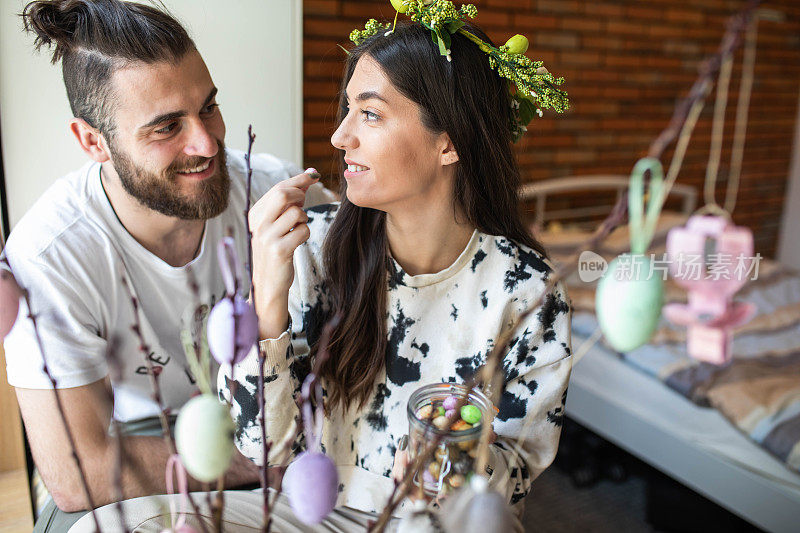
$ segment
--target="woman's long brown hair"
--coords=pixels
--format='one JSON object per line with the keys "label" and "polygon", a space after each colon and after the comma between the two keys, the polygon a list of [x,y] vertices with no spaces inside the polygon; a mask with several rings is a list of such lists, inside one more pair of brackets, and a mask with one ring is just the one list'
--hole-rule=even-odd
{"label": "woman's long brown hair", "polygon": [[[429,31],[418,24],[400,24],[390,36],[380,33],[350,51],[341,87],[338,123],[346,116],[345,89],[360,58],[367,55],[377,62],[397,90],[419,105],[422,122],[433,133],[447,132],[459,156],[454,181],[454,201],[472,225],[487,234],[503,236],[544,254],[544,248],[527,232],[520,215],[518,197],[520,174],[512,148],[510,128],[511,104],[506,81],[489,68],[488,57],[474,44],[458,33],[452,39],[452,62],[448,62],[433,43]],[[343,318],[333,332],[329,346],[330,358],[322,369],[327,391],[327,409],[347,408],[354,403],[362,408],[370,397],[377,378],[386,366],[387,348],[387,304],[389,257],[384,212],[354,205],[347,198],[347,183],[342,179],[341,205],[326,237],[323,249],[324,276],[330,304],[328,317],[340,313]],[[488,42],[488,36],[472,25],[467,25],[469,30]],[[343,172],[345,158],[343,153],[338,164]]]}

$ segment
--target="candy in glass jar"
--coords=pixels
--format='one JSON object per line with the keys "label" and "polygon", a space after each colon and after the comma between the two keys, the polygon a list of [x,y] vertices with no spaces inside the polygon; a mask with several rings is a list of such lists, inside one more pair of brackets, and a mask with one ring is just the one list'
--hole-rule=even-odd
{"label": "candy in glass jar", "polygon": [[463,385],[452,383],[435,383],[418,388],[410,397],[407,408],[409,423],[409,461],[413,463],[416,458],[437,435],[442,437],[432,459],[422,466],[414,478],[414,483],[422,488],[425,494],[430,497],[442,496],[462,486],[473,472],[482,425],[491,421],[495,411],[487,397],[478,390],[473,390],[456,413],[455,408],[468,391]]}

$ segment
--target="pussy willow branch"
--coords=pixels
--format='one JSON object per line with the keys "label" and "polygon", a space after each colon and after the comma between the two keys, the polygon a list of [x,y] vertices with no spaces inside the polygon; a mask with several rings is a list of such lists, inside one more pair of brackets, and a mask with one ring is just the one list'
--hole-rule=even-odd
{"label": "pussy willow branch", "polygon": [[89,509],[94,521],[96,530],[99,533],[101,529],[96,513],[88,482],[77,449],[73,434],[67,419],[59,389],[58,389],[56,380],[50,371],[45,354],[43,343],[38,328],[36,316],[31,307],[30,298],[27,289],[21,287],[22,294],[28,309],[28,318],[31,320],[36,341],[39,348],[42,359],[43,370],[51,384],[59,415],[62,421],[70,448],[72,456],[77,468],[82,487]]}
{"label": "pussy willow branch", "polygon": [[[295,442],[297,438],[303,430],[302,415],[303,411],[302,407],[303,403],[312,399],[312,395],[320,374],[323,365],[330,358],[329,347],[330,339],[333,331],[340,322],[342,316],[337,314],[329,321],[325,325],[321,334],[318,346],[319,346],[310,375],[313,376],[307,394],[301,394],[299,405],[300,406],[299,413],[295,420],[294,431],[289,433],[280,444],[279,451],[283,452],[285,447],[288,452],[282,460],[280,466],[281,470],[286,468],[291,458],[291,444]],[[276,490],[273,502],[276,502],[282,491],[282,482]],[[268,462],[267,456],[265,456],[264,465]]]}
{"label": "pussy willow branch", "polygon": [[[263,498],[262,506],[263,510],[262,532],[268,532],[271,524],[269,497],[269,474],[267,465],[271,443],[267,439],[267,433],[265,413],[265,399],[264,386],[266,357],[259,343],[257,343],[259,366],[259,370],[257,382],[257,400],[261,408],[259,418],[261,432],[263,460],[260,470],[260,482]],[[243,213],[247,238],[248,253],[247,270],[250,282],[250,297],[252,305],[256,306],[256,292],[253,280],[252,253],[252,234],[249,224],[249,218],[252,184],[252,168],[251,164],[252,148],[256,137],[252,132],[252,125],[248,125],[248,146],[245,158],[247,182],[246,191],[246,206]],[[236,383],[231,376],[231,394],[235,391]],[[233,365],[230,371],[233,372]]]}
{"label": "pussy willow branch", "polygon": [[256,137],[252,132],[252,125],[248,125],[248,148],[245,156],[246,170],[246,203],[244,213],[245,229],[247,236],[247,244],[248,254],[246,266],[248,275],[251,281],[251,295],[254,288],[252,281],[253,277],[252,266],[252,233],[249,224],[249,213],[251,205],[252,175],[251,158],[253,145]]}
{"label": "pussy willow branch", "polygon": [[[121,281],[126,290],[128,291],[133,310],[134,320],[131,330],[137,335],[139,342],[139,349],[143,356],[147,369],[151,387],[151,398],[155,402],[159,409],[159,418],[162,430],[162,437],[166,444],[170,454],[175,456],[178,452],[171,434],[167,414],[167,409],[163,402],[163,398],[155,369],[149,357],[149,347],[144,338],[139,317],[139,305],[137,297],[134,294],[127,280],[127,276],[123,273],[121,275]],[[187,497],[195,513],[198,517],[198,521],[204,533],[209,533],[207,529],[197,504],[187,490]]]}
{"label": "pussy willow branch", "polygon": [[[116,493],[115,497],[116,501],[115,505],[124,533],[128,533],[127,523],[123,504],[124,494],[122,479],[123,461],[125,454],[123,443],[123,438],[121,425],[113,414],[113,407],[115,404],[115,395],[113,386],[108,386],[108,398],[112,407],[111,426],[113,437],[115,453],[112,480]],[[119,339],[116,337],[112,337],[107,344],[106,357],[109,365],[112,383],[120,383],[123,378],[121,369],[122,367],[118,358]]]}

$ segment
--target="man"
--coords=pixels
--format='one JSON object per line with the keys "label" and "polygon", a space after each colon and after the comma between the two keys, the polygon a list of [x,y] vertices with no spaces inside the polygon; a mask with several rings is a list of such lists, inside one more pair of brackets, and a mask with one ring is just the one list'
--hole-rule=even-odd
{"label": "man", "polygon": [[[174,414],[196,391],[196,378],[189,369],[181,343],[182,320],[200,303],[211,304],[225,293],[217,257],[217,244],[229,230],[234,233],[240,257],[247,258],[243,213],[246,202],[244,154],[224,148],[225,126],[216,101],[217,89],[191,38],[175,19],[154,7],[115,0],[59,0],[29,2],[22,15],[27,31],[36,33],[36,46],[54,46],[53,63],[61,59],[67,94],[74,115],[69,128],[92,162],[56,182],[15,226],[4,253],[20,285],[28,289],[50,373],[56,380],[95,505],[106,504],[118,498],[112,479],[116,455],[108,427],[112,416],[131,430],[153,434],[126,437],[121,487],[126,498],[164,491],[164,471],[169,452],[152,423],[160,410],[151,397],[147,360],[156,368],[164,403]],[[27,310],[22,308],[16,326],[5,340],[8,380],[15,388],[34,459],[57,506],[66,513],[86,509],[87,504],[48,378],[43,371],[41,354]],[[301,171],[269,155],[253,156],[253,201],[278,181]],[[237,454],[225,479],[228,487],[258,481],[256,467]],[[309,190],[307,205],[333,200],[331,193],[315,183]],[[140,340],[130,329],[138,318],[148,353],[140,353]],[[190,290],[191,275],[199,282],[199,295]],[[61,520],[51,505],[49,520]],[[131,295],[140,303],[137,318]],[[66,528],[68,521],[49,526]]]}

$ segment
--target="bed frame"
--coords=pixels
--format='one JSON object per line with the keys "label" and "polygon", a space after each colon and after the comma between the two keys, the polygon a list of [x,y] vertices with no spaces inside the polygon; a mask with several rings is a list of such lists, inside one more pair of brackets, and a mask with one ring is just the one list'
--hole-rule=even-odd
{"label": "bed frame", "polygon": [[[535,201],[535,223],[537,228],[542,228],[545,222],[555,220],[564,220],[594,216],[605,216],[613,209],[613,204],[546,212],[546,203],[547,197],[559,194],[569,194],[578,191],[612,191],[616,193],[615,202],[628,190],[629,176],[619,175],[591,175],[589,176],[571,176],[524,184],[520,192],[520,199],[524,202]],[[682,199],[681,213],[687,216],[694,212],[697,201],[697,193],[694,187],[675,183],[670,191],[670,196],[676,196]]]}
{"label": "bed frame", "polygon": [[[755,525],[768,531],[783,532],[797,531],[800,526],[800,477],[740,432],[716,410],[700,407],[654,378],[627,364],[617,355],[596,344],[573,369],[565,413],[583,425],[690,488]],[[542,228],[547,221],[607,215],[612,205],[546,212],[547,195],[596,190],[616,190],[617,198],[627,190],[628,176],[574,176],[525,185],[521,192],[522,200],[536,202],[536,227]],[[698,198],[693,187],[676,184],[669,193],[682,198],[682,215],[689,216],[694,210]],[[573,336],[573,349],[577,349],[583,339]]]}

